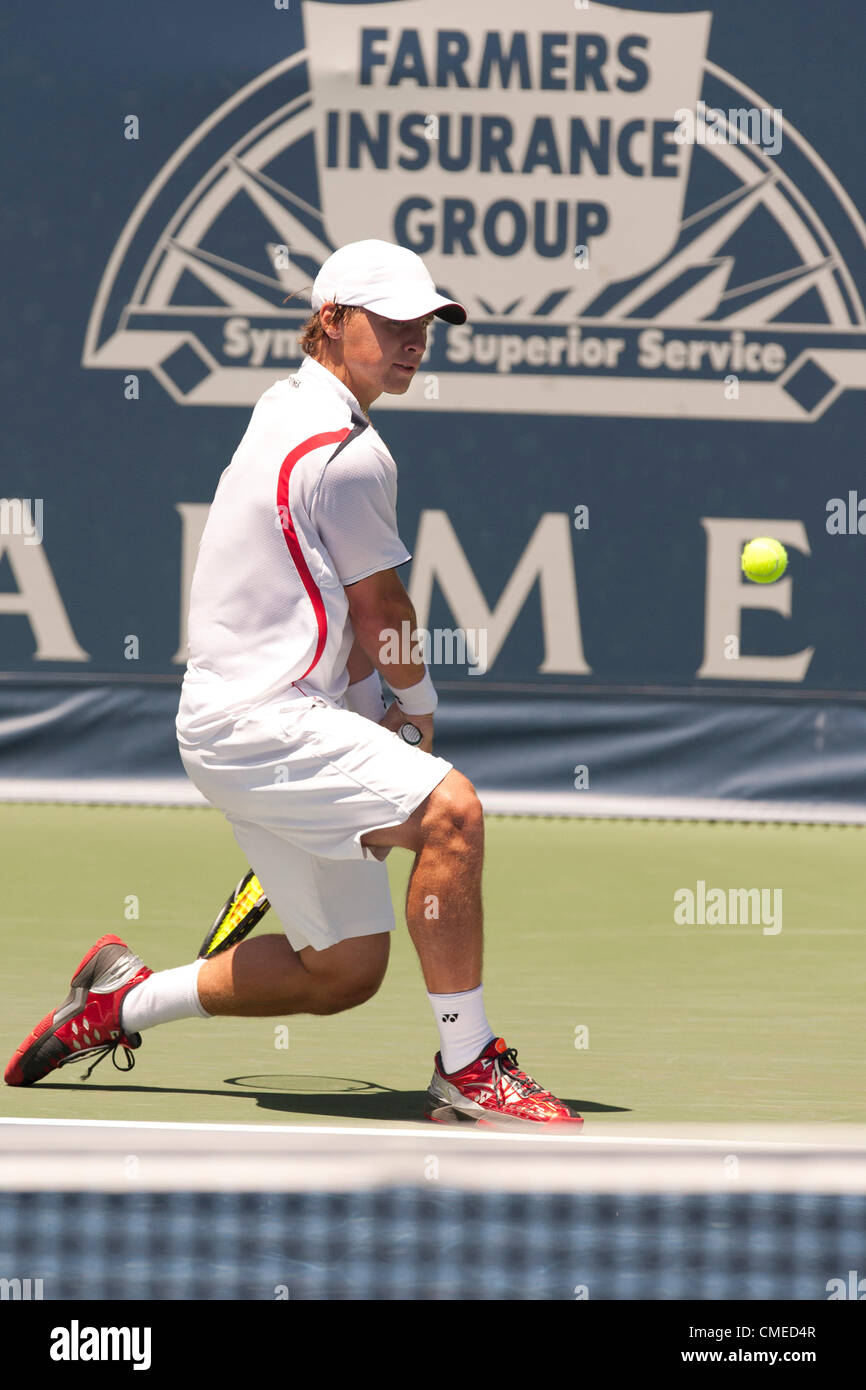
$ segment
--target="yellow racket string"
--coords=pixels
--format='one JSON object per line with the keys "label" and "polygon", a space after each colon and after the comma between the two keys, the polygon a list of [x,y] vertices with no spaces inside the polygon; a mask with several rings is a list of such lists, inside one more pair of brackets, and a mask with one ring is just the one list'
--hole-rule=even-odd
{"label": "yellow racket string", "polygon": [[208,954],[212,954],[258,902],[264,895],[264,891],[255,874],[244,889],[233,902],[229,908],[223,921],[208,948]]}

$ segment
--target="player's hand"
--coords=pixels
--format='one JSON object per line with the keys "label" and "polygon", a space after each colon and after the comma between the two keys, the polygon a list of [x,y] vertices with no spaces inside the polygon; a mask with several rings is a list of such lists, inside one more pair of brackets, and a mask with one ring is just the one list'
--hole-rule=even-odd
{"label": "player's hand", "polygon": [[420,743],[416,745],[421,751],[432,753],[433,749],[433,730],[434,718],[433,714],[425,715],[407,715],[395,700],[387,710],[381,722],[382,726],[398,734],[404,724],[412,724],[421,732],[422,738]]}

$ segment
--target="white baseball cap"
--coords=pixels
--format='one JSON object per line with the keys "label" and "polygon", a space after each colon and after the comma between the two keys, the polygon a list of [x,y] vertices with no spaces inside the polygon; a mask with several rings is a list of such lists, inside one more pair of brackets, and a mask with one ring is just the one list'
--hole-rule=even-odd
{"label": "white baseball cap", "polygon": [[380,240],[371,239],[348,244],[334,252],[322,265],[313,285],[311,304],[314,313],[327,303],[365,308],[383,317],[399,321],[408,321],[434,314],[450,323],[461,324],[467,320],[467,312],[463,306],[438,294],[434,283],[421,258],[409,249]]}

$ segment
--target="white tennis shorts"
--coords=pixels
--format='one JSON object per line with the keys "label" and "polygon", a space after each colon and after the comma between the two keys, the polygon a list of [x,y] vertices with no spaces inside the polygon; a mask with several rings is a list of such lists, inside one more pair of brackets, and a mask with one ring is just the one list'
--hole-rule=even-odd
{"label": "white tennis shorts", "polygon": [[407,745],[400,737],[364,717],[295,691],[278,704],[258,709],[200,742],[180,739],[180,754],[188,775],[205,797],[226,815],[294,949],[325,949],[343,940],[393,930],[395,924],[386,866],[361,844],[362,836],[373,829],[402,824],[452,769],[451,763]]}

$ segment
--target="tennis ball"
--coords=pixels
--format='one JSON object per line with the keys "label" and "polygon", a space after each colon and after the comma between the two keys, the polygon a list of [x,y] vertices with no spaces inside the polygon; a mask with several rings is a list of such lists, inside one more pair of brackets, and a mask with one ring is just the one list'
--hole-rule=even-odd
{"label": "tennis ball", "polygon": [[745,547],[742,554],[742,570],[749,579],[757,583],[771,583],[779,579],[786,571],[788,560],[787,552],[781,543],[773,538],[762,537],[750,541]]}

